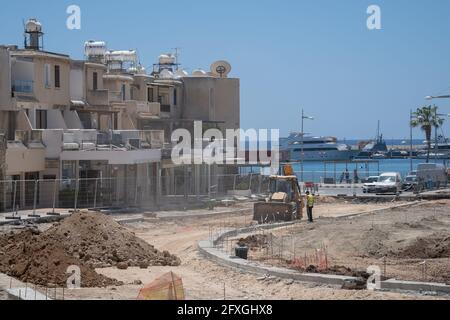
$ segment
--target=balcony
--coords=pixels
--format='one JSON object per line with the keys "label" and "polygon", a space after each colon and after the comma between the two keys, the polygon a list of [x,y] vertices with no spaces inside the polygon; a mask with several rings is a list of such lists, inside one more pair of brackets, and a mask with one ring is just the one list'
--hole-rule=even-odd
{"label": "balcony", "polygon": [[20,142],[24,145],[30,147],[38,145],[39,146],[43,147],[42,142],[43,144],[42,135],[42,131],[40,130],[33,130],[29,131],[23,130],[16,130],[15,133],[15,142]]}
{"label": "balcony", "polygon": [[90,105],[97,106],[105,106],[109,105],[109,100],[110,96],[108,90],[89,90],[87,96],[87,101]]}
{"label": "balcony", "polygon": [[[164,131],[160,130],[147,130],[143,131],[135,130],[118,130],[101,132],[96,130],[66,130],[56,129],[54,130],[34,130],[30,133],[23,133],[22,141],[44,142],[45,145],[50,146],[56,151],[56,147],[61,151],[81,151],[85,152],[94,151],[125,151],[155,149],[162,149],[164,142]],[[32,139],[27,138],[30,134]]]}
{"label": "balcony", "polygon": [[65,131],[63,137],[63,150],[60,157],[61,160],[97,160],[108,161],[109,164],[134,164],[159,162],[161,159],[161,149],[163,145],[164,135],[164,131],[141,131],[135,130],[102,132],[81,130],[79,131]]}
{"label": "balcony", "polygon": [[149,103],[151,102],[136,102],[136,112],[142,116],[142,117],[149,116],[155,116],[159,117],[161,113],[161,107],[160,103],[155,102]]}
{"label": "balcony", "polygon": [[38,130],[27,131],[17,130],[15,133],[15,141],[8,141],[7,145],[6,154],[7,174],[12,175],[19,174],[25,171],[30,172],[45,171],[45,147],[42,142],[42,133]]}
{"label": "balcony", "polygon": [[13,92],[30,94],[33,93],[34,82],[31,80],[14,80],[12,84],[12,90]]}
{"label": "balcony", "polygon": [[109,91],[109,101],[112,102],[120,102],[120,103],[124,102],[123,100],[123,96],[121,91]]}

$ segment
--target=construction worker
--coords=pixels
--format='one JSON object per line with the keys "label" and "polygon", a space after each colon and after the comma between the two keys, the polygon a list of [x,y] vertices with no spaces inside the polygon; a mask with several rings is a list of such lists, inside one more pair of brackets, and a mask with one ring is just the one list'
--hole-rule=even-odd
{"label": "construction worker", "polygon": [[310,223],[313,223],[313,210],[315,203],[315,198],[308,190],[306,193],[306,198],[308,219]]}

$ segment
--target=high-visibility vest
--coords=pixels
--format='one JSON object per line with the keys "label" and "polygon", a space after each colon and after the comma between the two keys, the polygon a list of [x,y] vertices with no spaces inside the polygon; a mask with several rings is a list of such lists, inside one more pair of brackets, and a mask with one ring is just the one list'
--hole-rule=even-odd
{"label": "high-visibility vest", "polygon": [[315,197],[312,195],[308,195],[307,198],[307,203],[308,207],[314,207],[315,203]]}

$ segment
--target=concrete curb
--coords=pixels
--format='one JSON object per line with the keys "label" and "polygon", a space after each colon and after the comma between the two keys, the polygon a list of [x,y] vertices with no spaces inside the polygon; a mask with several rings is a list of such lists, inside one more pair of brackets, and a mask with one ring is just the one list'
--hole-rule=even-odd
{"label": "concrete curb", "polygon": [[71,215],[62,215],[60,216],[43,216],[39,218],[25,218],[14,220],[8,220],[0,221],[0,226],[11,225],[22,225],[28,223],[38,223],[36,224],[47,223],[56,222],[60,221]]}
{"label": "concrete curb", "polygon": [[253,210],[250,208],[243,209],[230,211],[217,212],[201,214],[189,215],[181,215],[161,217],[156,216],[155,218],[150,218],[144,217],[134,218],[114,219],[120,224],[124,224],[144,222],[162,222],[176,220],[181,218],[185,219],[186,218],[191,218],[196,219],[205,217],[209,218],[218,216],[226,214],[227,215],[237,215],[247,213],[249,213]]}
{"label": "concrete curb", "polygon": [[289,269],[269,266],[255,262],[231,257],[218,249],[214,248],[215,245],[227,237],[234,237],[240,234],[250,233],[257,230],[267,230],[279,228],[296,224],[297,222],[286,222],[288,223],[283,223],[260,225],[258,226],[226,231],[218,234],[215,239],[199,241],[198,246],[200,253],[209,259],[223,266],[246,271],[250,273],[265,275],[286,279],[291,279],[306,282],[312,282],[331,285],[337,285],[341,286],[347,281],[357,280],[356,278],[347,276],[301,273]]}
{"label": "concrete curb", "polygon": [[[199,252],[208,259],[226,267],[255,274],[266,275],[286,279],[332,285],[341,286],[349,281],[356,281],[358,278],[347,276],[332,275],[309,273],[300,273],[289,269],[269,266],[264,264],[232,257],[216,248],[213,247],[227,237],[232,237],[258,230],[266,230],[275,229],[296,224],[297,222],[291,222],[287,223],[282,223],[263,225],[226,231],[219,234],[214,239],[199,241],[198,246]],[[418,293],[431,292],[445,294],[450,294],[450,286],[442,283],[428,283],[422,282],[402,281],[394,279],[391,279],[381,282],[381,290],[392,291],[410,291]],[[384,209],[378,211],[391,210],[389,209]]]}

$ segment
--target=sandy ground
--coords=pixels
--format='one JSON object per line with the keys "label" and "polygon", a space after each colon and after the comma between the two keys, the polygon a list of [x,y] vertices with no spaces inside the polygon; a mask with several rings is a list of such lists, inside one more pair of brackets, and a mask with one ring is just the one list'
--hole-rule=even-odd
{"label": "sandy ground", "polygon": [[[344,266],[356,271],[364,271],[369,265],[378,265],[386,277],[402,280],[439,282],[444,283],[450,283],[450,260],[449,256],[434,258],[434,247],[442,241],[448,241],[450,234],[450,201],[435,201],[406,208],[399,208],[375,214],[345,219],[332,219],[318,220],[314,225],[302,224],[293,227],[276,230],[267,235],[269,249],[251,251],[251,257],[269,264],[288,267],[287,260],[300,259],[304,261],[303,256],[311,257],[317,249],[326,248],[328,266]],[[423,240],[417,242],[417,239],[429,239],[437,236],[438,241],[427,246],[427,254],[421,256]],[[280,249],[280,239],[283,239],[282,248],[284,259],[272,259],[272,251],[279,255]],[[402,251],[412,247],[406,256],[401,256]],[[426,260],[426,268],[422,265]]]}
{"label": "sandy ground", "polygon": [[[97,271],[107,276],[123,281],[126,285],[120,287],[108,288],[83,289],[66,292],[66,299],[136,299],[142,286],[131,284],[136,280],[140,280],[143,284],[149,283],[166,272],[172,271],[182,277],[187,299],[236,299],[240,300],[253,299],[261,300],[270,299],[381,299],[435,299],[435,297],[429,297],[418,295],[395,293],[360,291],[349,291],[334,287],[276,279],[261,280],[260,276],[245,273],[220,266],[205,259],[199,255],[197,248],[197,241],[208,238],[211,231],[223,228],[236,228],[246,226],[251,223],[251,213],[236,215],[222,215],[197,218],[188,217],[171,221],[157,222],[159,221],[130,224],[127,226],[138,236],[154,245],[158,250],[167,250],[181,258],[182,264],[178,267],[151,267],[147,269],[131,268],[127,270],[119,270],[115,268],[98,269]],[[316,207],[316,217],[324,217],[345,216],[370,210],[388,207],[393,204],[373,204],[369,205],[355,204],[341,202],[327,203],[323,202]],[[321,219],[326,223],[327,219]]]}

